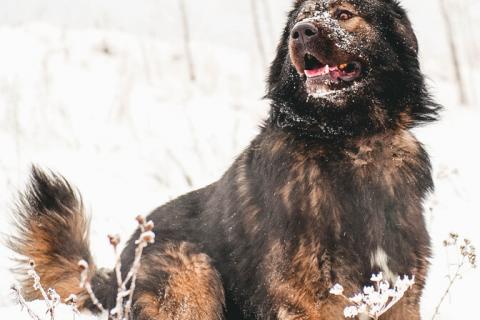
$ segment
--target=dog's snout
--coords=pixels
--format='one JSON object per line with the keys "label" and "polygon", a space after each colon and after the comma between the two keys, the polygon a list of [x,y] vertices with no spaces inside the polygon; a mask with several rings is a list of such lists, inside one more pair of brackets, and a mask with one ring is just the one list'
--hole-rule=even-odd
{"label": "dog's snout", "polygon": [[299,22],[293,28],[291,33],[291,37],[293,41],[302,43],[304,45],[317,36],[318,32],[318,28],[313,24],[309,22]]}

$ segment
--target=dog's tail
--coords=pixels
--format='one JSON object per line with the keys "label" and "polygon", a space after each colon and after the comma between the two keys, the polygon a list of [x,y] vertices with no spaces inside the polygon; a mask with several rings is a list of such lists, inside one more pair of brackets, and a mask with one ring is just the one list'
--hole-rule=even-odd
{"label": "dog's tail", "polygon": [[33,166],[31,176],[31,180],[27,190],[20,195],[13,218],[16,229],[15,235],[11,236],[7,241],[8,247],[19,254],[14,260],[19,263],[14,270],[20,282],[23,295],[28,300],[42,299],[41,293],[34,288],[34,280],[28,271],[33,261],[35,270],[40,277],[40,283],[45,289],[52,288],[59,294],[62,299],[66,299],[72,294],[77,295],[77,306],[81,309],[87,308],[94,312],[99,311],[92,303],[88,292],[80,286],[81,269],[79,265],[80,260],[86,261],[89,266],[88,276],[96,294],[101,303],[108,303],[107,299],[110,288],[110,275],[96,270],[89,248],[89,220],[85,215],[83,203],[80,194],[62,177],[51,172],[45,172]]}

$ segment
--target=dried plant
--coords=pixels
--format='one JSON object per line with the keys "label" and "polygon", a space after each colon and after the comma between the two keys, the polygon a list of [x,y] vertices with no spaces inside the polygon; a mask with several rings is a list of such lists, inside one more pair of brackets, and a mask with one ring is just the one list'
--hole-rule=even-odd
{"label": "dried plant", "polygon": [[30,262],[30,267],[28,271],[28,275],[34,280],[33,289],[40,291],[47,308],[47,313],[50,319],[53,320],[55,319],[55,307],[60,303],[60,299],[58,294],[52,289],[45,290],[42,285],[40,279],[41,281],[40,277],[35,270],[35,263],[32,259]]}
{"label": "dried plant", "polygon": [[89,275],[89,267],[88,263],[84,260],[80,260],[78,264],[79,268],[82,270],[80,278],[80,287],[86,290],[89,295],[90,298],[93,303],[100,311],[105,312],[105,310],[103,306],[99,301],[95,295],[92,288],[88,275]]}
{"label": "dried plant", "polygon": [[77,304],[78,299],[76,295],[75,294],[71,294],[66,300],[65,298],[65,304],[69,306],[71,308],[73,316],[73,320],[75,320],[77,315],[80,313],[78,309]]}
{"label": "dried plant", "polygon": [[[50,320],[55,320],[55,308],[60,304],[61,300],[59,296],[54,289],[50,288],[47,290],[42,286],[40,277],[35,269],[35,263],[32,259],[29,264],[28,275],[30,277],[33,279],[33,288],[41,294],[42,298],[46,305],[46,313]],[[35,320],[40,320],[41,318],[33,312],[33,310],[29,308],[18,286],[15,285],[11,287],[12,296],[13,294],[15,300],[22,308],[26,310],[31,318]]]}
{"label": "dried plant", "polygon": [[462,105],[466,105],[469,102],[467,97],[466,90],[462,74],[458,49],[458,45],[455,40],[457,39],[454,29],[454,25],[451,19],[451,14],[447,0],[440,0],[440,7],[441,13],[445,23],[446,29],[446,36],[450,50],[451,60],[454,72],[459,97],[459,101]]}
{"label": "dried plant", "polygon": [[[136,248],[134,261],[124,280],[122,277],[120,253],[118,247],[120,240],[120,236],[109,236],[109,240],[114,250],[116,256],[115,267],[114,271],[116,276],[118,287],[116,302],[116,306],[109,312],[109,318],[113,320],[128,320],[131,316],[131,311],[137,275],[141,265],[141,259],[144,248],[150,244],[154,243],[155,235],[153,231],[154,225],[152,221],[146,221],[144,217],[138,216],[136,219],[139,225],[141,232],[139,237],[135,242]],[[55,309],[61,302],[60,297],[53,288],[45,290],[40,282],[40,277],[35,270],[35,263],[31,260],[28,274],[34,281],[34,288],[39,291],[46,305],[48,315],[50,320],[55,320]],[[102,312],[106,312],[105,308],[97,298],[94,293],[90,280],[90,269],[88,263],[84,260],[80,260],[78,264],[81,271],[80,278],[80,287],[85,289],[94,305]],[[18,286],[12,286],[11,291],[16,303],[26,310],[32,320],[42,320],[28,305],[21,292]],[[77,306],[77,296],[71,295],[63,302],[71,308],[74,320],[79,313]]]}
{"label": "dried plant", "polygon": [[193,83],[196,79],[195,66],[192,52],[191,47],[191,39],[190,33],[189,22],[185,0],[179,0],[179,5],[181,17],[182,26],[183,30],[183,38],[185,54],[187,61],[190,79]]}
{"label": "dried plant", "polygon": [[264,43],[262,38],[260,24],[260,20],[257,5],[257,0],[251,0],[251,8],[253,23],[257,45],[260,57],[263,67],[267,67],[268,65],[267,61],[267,57]]}
{"label": "dried plant", "polygon": [[41,320],[41,319],[29,306],[23,296],[20,289],[17,285],[12,285],[10,289],[12,295],[14,300],[17,304],[21,306],[22,310],[26,310],[29,315],[31,319],[36,320]]}
{"label": "dried plant", "polygon": [[477,267],[476,262],[476,249],[469,239],[461,238],[458,234],[454,233],[450,233],[447,239],[443,243],[444,247],[448,250],[450,248],[454,249],[459,257],[459,262],[454,264],[454,272],[449,274],[448,277],[449,280],[448,285],[445,291],[435,309],[432,319],[433,320],[438,316],[441,307],[446,298],[450,293],[453,286],[457,281],[461,279],[464,273],[469,269],[473,269]]}
{"label": "dried plant", "polygon": [[347,318],[354,318],[359,315],[365,315],[372,319],[378,319],[400,301],[407,290],[413,286],[415,281],[414,277],[410,278],[406,276],[404,278],[398,277],[398,278],[393,288],[388,281],[383,278],[383,274],[380,273],[376,275],[372,275],[371,280],[373,282],[373,286],[366,286],[363,288],[363,292],[357,294],[352,297],[348,297],[343,294],[344,289],[340,284],[336,284],[330,291],[331,294],[343,297],[354,305],[346,307],[344,310],[344,316]]}
{"label": "dried plant", "polygon": [[[109,314],[110,318],[114,320],[126,320],[130,318],[134,291],[138,272],[141,265],[141,259],[144,248],[150,244],[154,243],[155,235],[153,232],[154,225],[152,221],[146,221],[143,216],[137,216],[137,221],[141,232],[139,238],[135,241],[136,247],[134,261],[124,280],[121,271],[121,264],[120,253],[118,249],[121,240],[118,235],[109,235],[108,237],[116,256],[115,267],[114,271],[116,276],[118,289],[116,299],[116,304]],[[100,310],[105,311],[104,307],[97,299],[92,289],[88,276],[88,264],[83,260],[79,262],[79,266],[83,269],[82,274],[82,287],[86,289],[92,301]]]}

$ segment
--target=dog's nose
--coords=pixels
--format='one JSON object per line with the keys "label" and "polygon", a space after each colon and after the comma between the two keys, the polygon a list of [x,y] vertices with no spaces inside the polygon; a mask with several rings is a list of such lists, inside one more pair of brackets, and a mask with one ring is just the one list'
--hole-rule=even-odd
{"label": "dog's nose", "polygon": [[301,42],[299,43],[305,44],[309,41],[313,39],[318,33],[318,29],[317,28],[314,24],[307,22],[300,22],[296,24],[292,30],[291,35],[292,40],[296,42]]}

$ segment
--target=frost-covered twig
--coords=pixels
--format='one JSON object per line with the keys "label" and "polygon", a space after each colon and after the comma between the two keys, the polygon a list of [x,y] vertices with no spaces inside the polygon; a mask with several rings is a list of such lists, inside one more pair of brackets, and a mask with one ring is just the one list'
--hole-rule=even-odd
{"label": "frost-covered twig", "polygon": [[[131,268],[124,279],[122,279],[121,268],[121,261],[118,246],[120,242],[120,237],[117,235],[108,235],[109,241],[113,248],[116,256],[115,268],[114,270],[116,277],[118,289],[117,288],[116,305],[109,313],[113,320],[124,320],[129,319],[130,316],[137,275],[140,268],[143,249],[149,244],[154,243],[155,234],[152,232],[154,225],[151,221],[146,222],[144,217],[138,216],[136,219],[140,227],[141,233],[136,243],[137,247],[136,248],[134,261]],[[81,279],[81,287],[85,288],[95,306],[102,311],[106,310],[94,294],[88,278],[89,270],[88,262],[81,260],[78,264],[82,270]],[[128,290],[126,285],[130,283]],[[126,302],[124,301],[128,298]]]}
{"label": "frost-covered twig", "polygon": [[[116,255],[115,272],[117,279],[118,291],[117,289],[116,306],[111,311],[109,315],[112,320],[128,320],[130,317],[137,276],[141,266],[141,259],[144,248],[153,243],[155,239],[155,235],[153,231],[154,225],[152,221],[146,221],[144,217],[138,216],[136,219],[139,225],[140,231],[140,235],[136,242],[136,247],[134,261],[124,280],[122,279],[121,268],[121,261],[118,246],[120,240],[120,236],[109,236],[110,243],[113,247]],[[34,289],[39,291],[46,305],[50,320],[55,320],[55,308],[60,304],[61,298],[53,288],[46,290],[42,287],[40,277],[35,270],[35,263],[30,260],[30,266],[28,270],[28,274],[33,280],[33,285]],[[88,294],[92,302],[101,312],[105,312],[106,310],[94,293],[90,280],[91,271],[88,262],[84,260],[79,260],[78,265],[81,271],[80,278],[80,287],[84,289]],[[25,309],[33,320],[42,320],[42,318],[35,314],[29,307],[17,286],[12,286],[11,290],[18,304]],[[74,320],[79,312],[77,306],[77,296],[72,294],[64,302],[71,307]]]}
{"label": "frost-covered twig", "polygon": [[47,313],[50,315],[50,319],[53,320],[55,319],[55,308],[59,301],[58,294],[52,289],[48,289],[48,294],[41,284],[40,277],[35,269],[35,262],[32,260],[30,260],[29,265],[28,275],[34,280],[33,289],[40,291],[47,308]]}
{"label": "frost-covered twig", "polygon": [[[115,271],[117,282],[118,290],[117,288],[116,306],[123,306],[123,301],[124,297],[118,293],[126,291],[125,285],[123,284],[121,272],[121,258],[120,254],[118,250],[118,246],[120,242],[120,235],[109,235],[108,237],[111,244],[114,250],[115,256]],[[123,307],[119,308],[115,315],[117,318],[121,319],[123,316]]]}
{"label": "frost-covered twig", "polygon": [[[41,279],[39,275],[35,269],[35,263],[32,259],[29,264],[28,275],[30,277],[33,279],[33,288],[37,291],[39,291],[46,305],[47,310],[46,313],[49,317],[50,320],[55,320],[55,308],[61,303],[61,299],[58,293],[52,288],[45,290],[41,283]],[[15,285],[11,287],[11,292],[14,294],[16,302],[24,309],[26,310],[30,317],[35,320],[41,320],[42,318],[35,314],[32,309],[30,309],[26,301],[22,295],[20,289]],[[75,314],[73,319],[75,320]],[[75,309],[76,311],[76,304]]]}
{"label": "frost-covered twig", "polygon": [[460,279],[461,279],[466,267],[476,268],[476,248],[474,247],[469,239],[465,239],[461,240],[459,235],[455,233],[450,233],[448,239],[443,242],[443,243],[446,248],[451,247],[455,247],[460,255],[460,262],[456,266],[454,274],[448,274],[449,281],[448,285],[445,291],[435,309],[432,319],[433,320],[440,314],[440,310],[441,306],[446,298],[450,292],[454,284]]}
{"label": "frost-covered twig", "polygon": [[153,244],[155,239],[155,235],[153,232],[154,225],[152,221],[146,222],[142,216],[138,216],[137,220],[141,229],[141,234],[139,238],[136,242],[137,247],[135,253],[135,259],[131,269],[129,273],[132,279],[129,290],[129,296],[127,302],[125,306],[125,315],[126,319],[128,319],[131,309],[136,282],[137,275],[140,267],[140,263],[143,250],[148,244]]}
{"label": "frost-covered twig", "polygon": [[77,302],[78,300],[76,295],[75,294],[71,294],[64,302],[71,308],[73,315],[73,320],[75,320],[77,315],[80,313],[77,306]]}
{"label": "frost-covered twig", "polygon": [[343,297],[355,305],[347,307],[344,310],[344,316],[347,318],[354,318],[361,314],[367,315],[369,317],[376,320],[388,311],[401,300],[407,290],[413,286],[415,281],[414,277],[410,278],[406,276],[403,278],[399,277],[396,282],[393,288],[391,288],[390,283],[384,279],[382,273],[377,274],[379,275],[372,275],[371,280],[374,284],[374,286],[367,286],[363,288],[363,292],[359,293],[352,297],[348,297],[343,294],[343,288],[340,284],[336,284],[330,291],[331,294]]}
{"label": "frost-covered twig", "polygon": [[49,299],[50,299],[51,307],[50,311],[51,317],[52,320],[54,319],[54,312],[56,307],[60,304],[61,300],[60,296],[58,294],[54,289],[50,288],[49,288],[47,292]]}
{"label": "frost-covered twig", "polygon": [[80,283],[80,287],[85,289],[89,295],[90,298],[93,303],[100,311],[104,312],[106,310],[103,306],[99,301],[95,295],[92,288],[89,277],[89,267],[88,263],[84,260],[80,260],[78,264],[81,270]]}
{"label": "frost-covered twig", "polygon": [[41,319],[28,305],[20,290],[17,285],[12,285],[11,289],[11,293],[12,293],[16,303],[21,306],[22,310],[25,309],[29,315],[31,319],[36,320],[41,320]]}
{"label": "frost-covered twig", "polygon": [[[121,268],[121,261],[117,248],[120,241],[120,236],[109,236],[110,243],[113,247],[116,254],[116,260],[115,271],[117,280],[118,290],[116,300],[116,306],[111,310],[110,314],[114,320],[124,320],[129,319],[131,311],[137,276],[141,265],[141,258],[143,253],[143,249],[149,244],[154,243],[155,235],[153,232],[154,225],[152,221],[146,221],[143,216],[137,216],[136,220],[137,220],[141,232],[139,237],[136,242],[137,248],[136,246],[134,261],[124,280],[122,279]],[[127,286],[130,283],[128,290]],[[127,301],[125,302],[126,297]]]}

